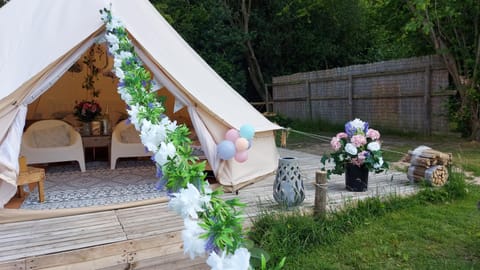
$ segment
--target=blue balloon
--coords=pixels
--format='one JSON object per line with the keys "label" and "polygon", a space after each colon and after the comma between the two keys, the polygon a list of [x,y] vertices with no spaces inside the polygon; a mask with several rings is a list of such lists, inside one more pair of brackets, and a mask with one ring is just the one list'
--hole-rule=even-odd
{"label": "blue balloon", "polygon": [[228,140],[222,140],[217,146],[217,152],[220,158],[224,160],[228,160],[232,158],[233,158],[236,153],[235,145],[232,141]]}
{"label": "blue balloon", "polygon": [[242,125],[240,128],[240,136],[248,140],[253,138],[255,133],[253,126],[246,124],[247,125]]}

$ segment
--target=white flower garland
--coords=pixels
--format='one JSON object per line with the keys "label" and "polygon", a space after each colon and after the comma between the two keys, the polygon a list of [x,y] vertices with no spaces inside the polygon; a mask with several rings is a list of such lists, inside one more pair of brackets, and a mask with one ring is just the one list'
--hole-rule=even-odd
{"label": "white flower garland", "polygon": [[[130,121],[140,133],[141,140],[147,149],[153,153],[153,159],[157,165],[158,175],[161,179],[163,185],[167,182],[177,180],[169,178],[176,175],[163,175],[163,171],[172,168],[177,168],[187,164],[191,157],[183,157],[177,153],[177,147],[182,147],[178,141],[185,137],[178,125],[162,114],[165,110],[161,103],[157,101],[155,92],[151,92],[151,74],[144,69],[134,50],[133,46],[121,21],[111,15],[110,10],[104,9],[100,11],[103,20],[106,24],[106,33],[105,37],[109,46],[109,52],[114,58],[114,65],[113,70],[119,79],[118,92],[128,106],[128,112]],[[201,179],[197,185],[190,183],[181,186],[176,192],[170,193],[171,199],[168,206],[184,218],[184,229],[181,234],[184,242],[184,252],[189,254],[192,259],[196,256],[201,256],[208,252],[207,264],[214,269],[249,269],[250,252],[241,245],[242,235],[236,231],[241,230],[241,219],[238,217],[239,213],[232,209],[236,206],[242,206],[237,200],[231,200],[228,204],[218,198],[219,192],[212,192],[207,183]],[[220,235],[223,231],[222,223],[233,226],[229,235],[235,239],[229,239],[224,235]]]}

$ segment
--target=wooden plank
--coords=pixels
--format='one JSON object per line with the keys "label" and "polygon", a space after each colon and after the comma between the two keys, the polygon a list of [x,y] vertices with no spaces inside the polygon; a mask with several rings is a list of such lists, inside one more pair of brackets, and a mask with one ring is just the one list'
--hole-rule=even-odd
{"label": "wooden plank", "polygon": [[[89,260],[96,260],[105,257],[112,257],[118,255],[122,255],[127,263],[126,257],[127,253],[132,251],[132,241],[122,241],[120,242],[78,249],[69,251],[29,258],[27,260],[27,269],[39,269],[50,268],[60,266],[71,265],[83,262]],[[83,268],[86,269],[93,269],[91,268]]]}
{"label": "wooden plank", "polygon": [[89,230],[84,230],[78,229],[71,231],[63,232],[65,231],[60,231],[60,233],[53,235],[50,234],[40,235],[36,239],[34,234],[29,240],[23,241],[14,241],[5,244],[9,245],[0,247],[0,252],[4,253],[10,250],[15,249],[21,249],[34,247],[39,246],[45,247],[54,244],[65,242],[72,242],[78,239],[91,238],[108,238],[109,235],[118,234],[122,235],[122,234],[126,237],[124,233],[122,228],[118,226],[113,227],[109,226],[110,227],[100,228],[93,227]]}
{"label": "wooden plank", "polygon": [[131,208],[127,208],[119,209],[115,210],[117,214],[121,215],[124,213],[130,215],[135,214],[139,212],[150,212],[155,211],[158,209],[168,209],[168,203],[157,203],[159,204],[155,204],[142,206]]}
{"label": "wooden plank", "polygon": [[117,216],[122,219],[138,219],[140,216],[142,219],[146,218],[155,218],[168,217],[172,215],[172,212],[167,209],[169,208],[165,208],[163,209],[157,209],[149,210],[147,211],[143,209],[139,209],[139,211],[133,212],[127,212],[119,211],[117,212]]}
{"label": "wooden plank", "polygon": [[131,241],[132,250],[141,250],[148,249],[161,246],[164,245],[174,243],[182,243],[181,232],[173,232],[169,233],[165,233],[149,237],[143,238],[139,238]]}
{"label": "wooden plank", "polygon": [[[12,237],[6,237],[2,238],[1,242],[5,243],[11,241],[21,241],[25,243],[29,243],[31,241],[40,241],[44,238],[53,239],[61,238],[65,235],[71,235],[71,234],[95,232],[95,231],[112,229],[121,228],[121,226],[117,219],[108,218],[106,221],[95,222],[95,221],[91,224],[86,223],[79,226],[75,224],[66,223],[61,226],[55,227],[52,226],[48,228],[39,228],[38,233],[35,229],[31,230],[23,231],[18,231],[12,232]],[[0,251],[2,248],[0,246]]]}
{"label": "wooden plank", "polygon": [[104,228],[113,228],[120,227],[117,217],[108,217],[110,218],[99,220],[92,220],[90,224],[87,220],[80,224],[76,223],[66,223],[61,226],[49,226],[45,225],[38,228],[34,227],[30,229],[26,230],[12,230],[12,232],[4,237],[0,238],[0,243],[5,245],[9,242],[16,241],[14,242],[21,241],[27,243],[31,240],[37,241],[43,237],[54,238],[62,237],[64,235],[72,234],[80,232],[100,230]]}
{"label": "wooden plank", "polygon": [[85,222],[85,220],[97,218],[98,217],[115,216],[115,211],[104,211],[102,212],[98,212],[86,214],[59,217],[27,221],[16,222],[0,224],[0,237],[3,231],[9,233],[13,229],[17,230],[20,229],[26,229],[41,225],[54,226],[68,222]]}
{"label": "wooden plank", "polygon": [[163,257],[163,256],[172,254],[177,253],[182,253],[183,255],[183,243],[174,243],[172,244],[168,244],[150,248],[149,249],[145,249],[137,250],[131,254],[129,261],[131,263],[142,260],[149,259],[157,257]]}
{"label": "wooden plank", "polygon": [[177,214],[171,211],[170,215],[166,216],[157,216],[154,214],[145,215],[145,217],[139,216],[141,217],[126,217],[128,218],[123,217],[119,217],[120,223],[124,225],[125,226],[136,226],[139,224],[157,223],[159,222],[164,223],[181,222],[183,219]]}
{"label": "wooden plank", "polygon": [[14,261],[4,262],[0,262],[0,270],[25,270],[26,268],[26,264],[25,260],[12,260]]}
{"label": "wooden plank", "polygon": [[178,252],[168,255],[148,258],[133,262],[132,265],[134,269],[140,269],[144,270],[149,269],[172,269],[170,270],[179,269],[210,269],[206,263],[207,256],[203,257],[197,257],[193,260],[187,255],[183,254],[183,252]]}
{"label": "wooden plank", "polygon": [[101,234],[79,239],[75,239],[79,236],[73,236],[72,239],[65,239],[59,242],[55,242],[45,245],[27,246],[19,250],[3,251],[0,257],[0,261],[16,259],[53,253],[76,249],[108,243],[118,242],[119,241],[126,240],[125,233],[121,230],[113,232],[101,232]]}
{"label": "wooden plank", "polygon": [[126,269],[130,269],[130,264],[128,263],[124,264],[122,264],[118,265],[105,267],[99,268],[97,269],[100,270],[111,270]]}
{"label": "wooden plank", "polygon": [[161,254],[167,254],[178,252],[182,254],[181,245],[182,247],[181,233],[166,233],[168,234],[157,235],[153,237],[138,239],[134,241],[124,241],[100,246],[92,247],[37,257],[27,258],[28,263],[27,265],[28,269],[104,269],[102,268],[122,269],[120,267],[128,266],[135,258],[139,259],[148,258],[154,256],[164,256]]}
{"label": "wooden plank", "polygon": [[149,229],[144,231],[140,231],[126,232],[127,234],[127,239],[135,239],[153,236],[160,234],[166,233],[170,233],[181,232],[181,229],[173,228],[168,228],[162,229],[164,228],[160,228],[156,229]]}
{"label": "wooden plank", "polygon": [[120,221],[123,226],[126,230],[133,229],[138,229],[139,226],[164,227],[175,227],[182,228],[183,226],[183,219],[178,215],[177,216],[169,217],[168,219],[164,219],[142,220],[139,219],[135,220],[122,220]]}
{"label": "wooden plank", "polygon": [[87,260],[82,262],[71,264],[65,264],[47,268],[41,268],[47,270],[74,270],[97,269],[105,269],[103,268],[112,269],[129,269],[129,263],[126,262],[126,256],[122,255],[116,255],[112,256],[103,257],[93,260]]}

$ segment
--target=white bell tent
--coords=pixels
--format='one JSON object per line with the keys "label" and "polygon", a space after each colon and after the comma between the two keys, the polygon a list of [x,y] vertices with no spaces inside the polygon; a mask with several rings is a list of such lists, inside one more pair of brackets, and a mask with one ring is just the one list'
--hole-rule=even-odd
{"label": "white bell tent", "polygon": [[[199,141],[217,180],[228,189],[236,190],[274,172],[278,161],[278,154],[275,143],[274,131],[281,128],[270,122],[233,89],[188,45],[147,0],[77,0],[73,1],[55,0],[12,0],[0,9],[0,127],[0,200],[0,208],[16,193],[16,180],[19,169],[18,160],[22,135],[25,124],[28,105],[33,102],[52,86],[94,43],[103,37],[105,29],[99,10],[111,7],[112,14],[123,22],[136,48],[137,53],[145,65],[152,73],[153,78],[167,89],[175,98],[175,108],[186,107]],[[217,153],[217,144],[224,139],[225,132],[231,128],[239,129],[244,123],[254,127],[255,135],[248,160],[241,164],[233,160],[221,160]]]}

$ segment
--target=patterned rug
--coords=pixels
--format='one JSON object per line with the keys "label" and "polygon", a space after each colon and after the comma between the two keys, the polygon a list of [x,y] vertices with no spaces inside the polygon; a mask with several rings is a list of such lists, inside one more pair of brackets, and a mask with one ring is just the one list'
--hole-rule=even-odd
{"label": "patterned rug", "polygon": [[[116,170],[110,170],[108,162],[104,161],[87,162],[86,167],[86,172],[80,172],[78,164],[74,163],[69,163],[62,165],[49,166],[46,168],[45,191],[45,202],[41,203],[38,200],[38,190],[36,189],[30,193],[21,206],[22,209],[49,209],[72,208],[105,205],[144,200],[166,196],[164,192],[159,191],[155,189],[155,184],[158,180],[156,176],[156,170],[152,161],[147,159],[143,160],[133,160],[122,160],[118,161]],[[23,188],[28,190],[28,186]]]}

